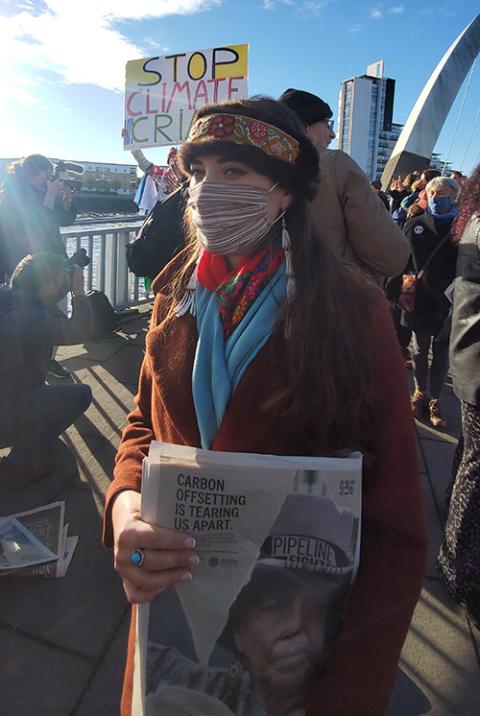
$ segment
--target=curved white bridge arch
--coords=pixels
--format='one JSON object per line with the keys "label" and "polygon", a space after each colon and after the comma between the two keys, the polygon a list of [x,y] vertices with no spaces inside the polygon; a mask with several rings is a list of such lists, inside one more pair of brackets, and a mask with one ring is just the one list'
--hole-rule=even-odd
{"label": "curved white bridge arch", "polygon": [[474,19],[457,38],[444,55],[427,82],[408,118],[382,175],[382,184],[385,189],[395,176],[408,174],[416,169],[420,170],[428,167],[434,147],[452,105],[470,68],[480,51],[480,14]]}

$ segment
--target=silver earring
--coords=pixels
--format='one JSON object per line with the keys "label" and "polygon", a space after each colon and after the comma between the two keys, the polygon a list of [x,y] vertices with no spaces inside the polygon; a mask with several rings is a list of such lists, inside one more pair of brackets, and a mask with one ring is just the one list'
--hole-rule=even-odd
{"label": "silver earring", "polygon": [[291,243],[290,238],[286,224],[285,216],[283,214],[282,219],[282,247],[285,255],[286,265],[285,273],[287,277],[287,301],[291,301],[295,292],[295,279],[293,270],[293,266],[291,254]]}

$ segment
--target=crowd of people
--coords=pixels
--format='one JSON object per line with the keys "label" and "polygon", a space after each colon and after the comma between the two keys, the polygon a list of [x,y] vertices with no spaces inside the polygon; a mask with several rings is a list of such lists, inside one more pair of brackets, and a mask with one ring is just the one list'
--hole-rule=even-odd
{"label": "crowd of people", "polygon": [[[399,177],[384,192],[342,151],[327,149],[334,135],[331,107],[316,95],[289,87],[277,100],[261,97],[199,108],[186,143],[170,155],[171,172],[162,174],[142,155],[136,157],[157,186],[155,200],[128,258],[132,270],[153,280],[154,304],[136,402],[121,440],[105,506],[104,543],[114,549],[116,566],[131,604],[150,602],[161,590],[192,578],[199,561],[192,535],[144,523],[139,514],[142,462],[153,440],[225,451],[312,456],[359,451],[364,455],[361,563],[341,620],[337,642],[316,676],[307,701],[307,714],[385,714],[401,650],[420,591],[425,568],[426,534],[413,417],[426,418],[436,430],[447,427],[439,400],[449,368],[461,406],[462,428],[448,498],[448,520],[438,563],[451,595],[467,608],[473,623],[480,626],[479,354],[480,350],[480,166],[468,180],[456,171],[449,178],[430,168]],[[85,385],[54,386],[72,391],[67,397],[45,385],[51,346],[86,339],[90,318],[83,297],[81,269],[68,267],[58,229],[71,209],[71,197],[52,181],[51,168],[37,155],[24,161],[6,186],[0,199],[0,226],[4,273],[12,278],[0,291],[0,390],[18,412],[0,415],[0,445],[14,445],[0,464],[0,480],[10,483],[40,479],[49,472],[42,449],[88,406],[91,396]],[[122,707],[124,716],[131,713],[135,626],[132,620]],[[56,304],[68,289],[74,294],[73,318],[58,315]],[[25,202],[35,203],[38,218],[21,223],[16,218]],[[46,410],[59,419],[50,423],[30,439]],[[414,393],[408,394],[407,368],[413,367]],[[257,703],[255,714],[271,714]]]}

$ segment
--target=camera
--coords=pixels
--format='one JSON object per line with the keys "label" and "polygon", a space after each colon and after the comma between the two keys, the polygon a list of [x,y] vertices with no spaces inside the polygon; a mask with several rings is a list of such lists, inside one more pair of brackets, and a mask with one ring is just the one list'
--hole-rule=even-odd
{"label": "camera", "polygon": [[85,249],[80,248],[70,257],[65,260],[65,271],[68,277],[69,283],[69,290],[71,290],[75,268],[78,267],[84,268],[90,264],[91,260],[88,256]]}
{"label": "camera", "polygon": [[80,248],[70,257],[66,261],[66,270],[72,272],[75,266],[80,266],[78,267],[84,268],[90,264],[91,258],[87,254],[86,249]]}
{"label": "camera", "polygon": [[65,182],[65,185],[74,191],[79,191],[82,185],[81,181],[76,179],[71,179],[69,176],[69,172],[73,172],[76,174],[83,174],[84,166],[70,162],[60,161],[56,163],[54,174],[54,180],[61,180]]}

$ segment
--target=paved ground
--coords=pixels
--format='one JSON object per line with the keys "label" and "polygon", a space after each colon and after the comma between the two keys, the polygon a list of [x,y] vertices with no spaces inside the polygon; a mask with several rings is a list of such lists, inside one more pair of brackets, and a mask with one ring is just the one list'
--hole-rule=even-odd
{"label": "paved ground", "polygon": [[[109,340],[60,350],[61,361],[80,379],[92,385],[94,400],[87,413],[66,433],[65,440],[72,453],[60,441],[58,448],[59,469],[46,482],[34,488],[14,491],[0,488],[0,515],[5,515],[64,498],[71,533],[79,535],[79,545],[66,578],[59,580],[3,580],[0,589],[0,716],[117,716],[129,612],[119,581],[112,568],[111,554],[100,545],[102,499],[111,478],[114,454],[134,393],[147,322],[142,316],[125,325],[125,331]],[[428,712],[453,716],[478,716],[480,712],[480,634],[472,632],[463,612],[446,595],[433,566],[441,535],[444,496],[459,425],[458,407],[449,386],[444,400],[450,428],[445,434],[419,424],[419,448],[429,525],[430,557],[424,588],[402,655],[398,679],[388,716],[419,716]]]}

